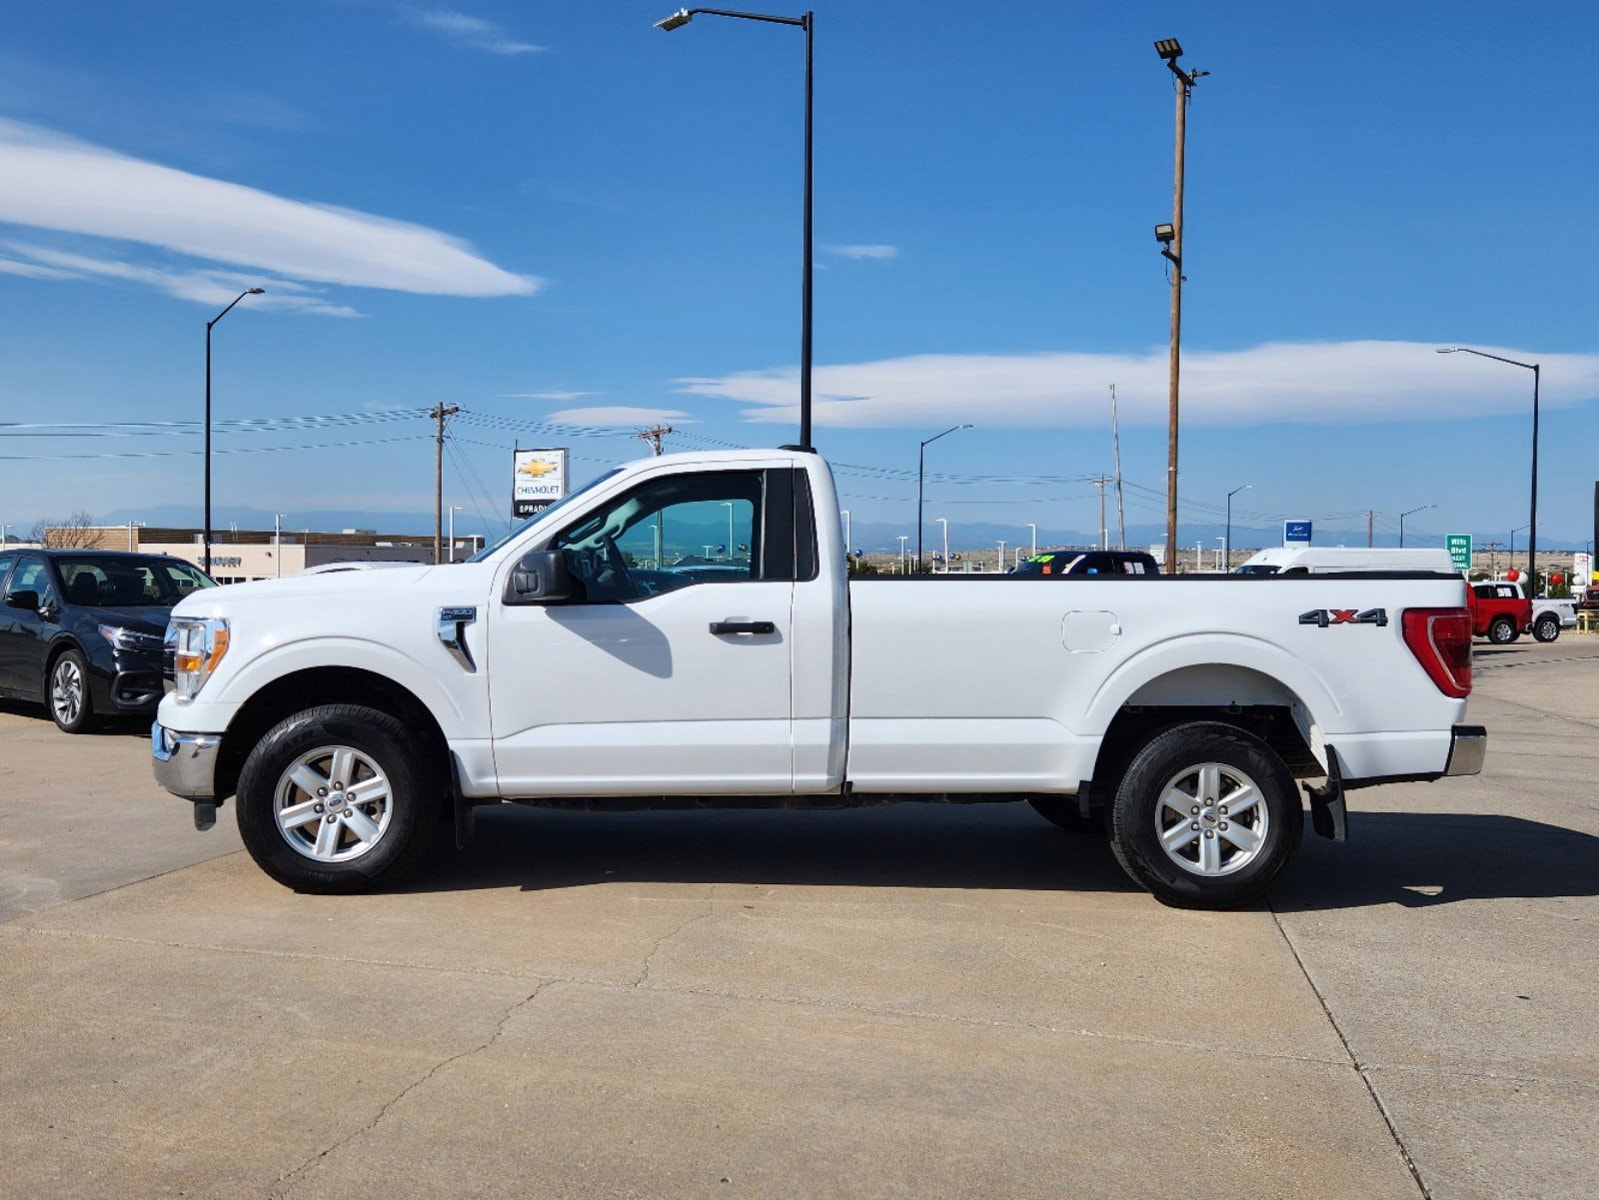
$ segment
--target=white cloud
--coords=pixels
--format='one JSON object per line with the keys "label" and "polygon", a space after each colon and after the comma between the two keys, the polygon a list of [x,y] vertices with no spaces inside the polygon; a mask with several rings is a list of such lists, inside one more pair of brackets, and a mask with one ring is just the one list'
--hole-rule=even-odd
{"label": "white cloud", "polygon": [[649,425],[664,421],[674,421],[680,423],[693,423],[686,412],[644,407],[616,406],[602,406],[564,410],[553,413],[543,419],[551,423],[611,427],[627,427]]}
{"label": "white cloud", "polygon": [[[267,295],[252,298],[252,306],[320,315],[358,317],[363,314],[348,306],[331,303],[295,281],[205,269],[178,270],[89,257],[13,242],[7,248],[34,261],[12,264],[45,273],[34,277],[59,279],[112,278],[143,284],[178,298],[224,307],[248,287],[263,286]],[[0,260],[0,271],[6,270],[6,260]]]}
{"label": "white cloud", "polygon": [[[1342,424],[1461,419],[1526,411],[1532,382],[1519,370],[1463,354],[1439,356],[1433,343],[1386,341],[1313,343],[1270,343],[1239,351],[1187,351],[1182,360],[1182,412],[1185,425],[1231,426],[1275,423]],[[858,428],[902,428],[973,420],[991,428],[1100,428],[1108,418],[1110,382],[1118,385],[1120,420],[1127,425],[1163,427],[1167,419],[1167,349],[1162,347],[1140,354],[1048,352],[1021,355],[935,354],[814,368],[813,417],[819,425]],[[789,424],[797,420],[798,373],[793,367],[678,380],[681,393],[730,399],[747,404],[746,420]],[[1526,362],[1542,361],[1542,403],[1559,408],[1599,397],[1599,354],[1551,354],[1480,345],[1481,350]]]}
{"label": "white cloud", "polygon": [[0,273],[35,279],[68,280],[80,277],[76,273],[54,267],[41,265],[36,263],[0,258]]}
{"label": "white cloud", "polygon": [[518,398],[535,399],[560,402],[567,402],[586,397],[602,395],[605,393],[590,391],[575,391],[551,390],[529,393],[500,394],[500,398]]}
{"label": "white cloud", "polygon": [[821,248],[826,252],[845,259],[863,260],[886,260],[896,258],[900,252],[897,246],[886,244],[845,244],[843,245],[827,245]]}
{"label": "white cloud", "polygon": [[542,281],[506,271],[475,254],[466,243],[436,230],[344,208],[292,200],[257,189],[150,163],[34,126],[0,119],[0,222],[142,243],[216,262],[267,270],[289,278],[434,295],[492,296],[532,294]]}
{"label": "white cloud", "polygon": [[539,52],[545,49],[538,45],[517,40],[493,22],[451,9],[442,8],[427,9],[408,7],[402,10],[402,18],[413,26],[442,34],[450,41],[460,46],[500,55],[512,56]]}

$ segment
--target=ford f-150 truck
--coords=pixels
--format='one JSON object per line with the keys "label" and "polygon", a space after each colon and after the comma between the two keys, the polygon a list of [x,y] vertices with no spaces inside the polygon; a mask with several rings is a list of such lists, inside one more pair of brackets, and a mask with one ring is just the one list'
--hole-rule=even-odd
{"label": "ford f-150 truck", "polygon": [[1423,780],[1480,771],[1486,734],[1462,721],[1471,684],[1470,625],[1461,576],[1426,573],[1281,577],[1091,575],[1033,580],[1000,574],[848,579],[832,473],[816,453],[787,449],[660,456],[610,471],[465,563],[326,574],[224,587],[191,596],[176,608],[168,635],[174,681],[152,731],[155,774],[207,828],[230,795],[248,852],[276,880],[305,891],[357,891],[398,881],[452,813],[458,846],[470,839],[474,806],[505,801],[596,809],[653,806],[839,807],[897,800],[1027,801],[1058,826],[1105,829],[1126,872],[1166,903],[1210,908],[1258,895],[1286,865],[1302,836],[1304,786],[1317,832],[1343,839],[1345,790],[1391,780]]}

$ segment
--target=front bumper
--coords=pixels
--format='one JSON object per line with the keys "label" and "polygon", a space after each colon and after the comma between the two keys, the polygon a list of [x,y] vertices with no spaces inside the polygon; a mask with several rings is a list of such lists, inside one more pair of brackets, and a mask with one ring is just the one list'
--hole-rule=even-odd
{"label": "front bumper", "polygon": [[1445,776],[1477,775],[1481,773],[1486,754],[1487,734],[1484,726],[1455,725],[1452,729],[1450,754],[1444,772]]}
{"label": "front bumper", "polygon": [[214,800],[216,764],[222,739],[222,734],[189,733],[166,729],[157,721],[152,726],[151,737],[153,769],[156,780],[169,792],[189,800]]}

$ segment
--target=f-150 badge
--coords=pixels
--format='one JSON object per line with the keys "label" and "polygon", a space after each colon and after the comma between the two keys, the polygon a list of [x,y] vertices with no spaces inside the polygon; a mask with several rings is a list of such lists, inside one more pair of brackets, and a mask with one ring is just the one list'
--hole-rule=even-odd
{"label": "f-150 badge", "polygon": [[1385,609],[1378,608],[1361,611],[1353,610],[1324,609],[1310,610],[1299,615],[1298,622],[1303,625],[1315,625],[1322,628],[1326,628],[1332,625],[1357,624],[1368,624],[1383,627],[1389,623]]}

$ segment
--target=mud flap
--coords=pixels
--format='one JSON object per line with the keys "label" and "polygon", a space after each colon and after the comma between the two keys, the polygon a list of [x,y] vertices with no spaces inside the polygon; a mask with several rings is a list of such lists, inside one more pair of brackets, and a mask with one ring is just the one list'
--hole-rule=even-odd
{"label": "mud flap", "polygon": [[1318,835],[1340,843],[1348,841],[1347,812],[1342,779],[1337,753],[1331,745],[1326,745],[1327,777],[1322,785],[1303,784],[1304,789],[1311,806],[1313,828]]}
{"label": "mud flap", "polygon": [[453,751],[450,756],[451,762],[451,792],[455,843],[457,850],[466,850],[475,835],[475,806],[472,801],[464,796],[461,786],[459,761]]}
{"label": "mud flap", "polygon": [[194,829],[204,831],[213,828],[216,822],[216,804],[214,800],[195,800],[193,804],[193,813]]}

